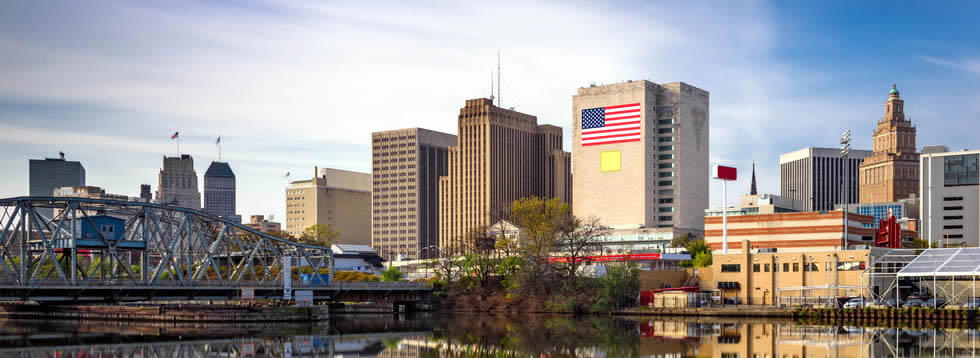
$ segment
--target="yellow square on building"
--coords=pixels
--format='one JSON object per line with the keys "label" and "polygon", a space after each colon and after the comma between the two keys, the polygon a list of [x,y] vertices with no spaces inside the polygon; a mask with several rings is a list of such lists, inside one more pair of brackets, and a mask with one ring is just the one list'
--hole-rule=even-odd
{"label": "yellow square on building", "polygon": [[602,172],[621,171],[621,151],[617,150],[615,151],[606,151],[600,152],[600,171]]}

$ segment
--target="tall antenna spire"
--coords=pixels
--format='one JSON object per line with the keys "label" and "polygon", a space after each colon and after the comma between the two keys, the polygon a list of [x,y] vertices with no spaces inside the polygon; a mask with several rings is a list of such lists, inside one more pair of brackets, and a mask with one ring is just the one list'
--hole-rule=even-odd
{"label": "tall antenna spire", "polygon": [[502,102],[501,87],[500,82],[501,78],[500,69],[500,52],[498,48],[498,59],[497,80],[498,81],[497,88],[497,102],[498,107],[502,107]]}
{"label": "tall antenna spire", "polygon": [[493,104],[494,98],[494,75],[492,69],[491,72],[491,79],[490,83],[491,85],[490,89],[490,93],[489,97],[491,101],[491,104]]}
{"label": "tall antenna spire", "polygon": [[752,174],[750,191],[750,195],[758,195],[757,190],[756,179],[755,168],[755,164],[753,160],[752,165]]}

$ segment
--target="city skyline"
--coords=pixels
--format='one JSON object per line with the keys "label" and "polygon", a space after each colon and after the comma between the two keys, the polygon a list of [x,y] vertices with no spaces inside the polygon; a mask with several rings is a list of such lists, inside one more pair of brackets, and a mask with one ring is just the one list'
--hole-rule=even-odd
{"label": "city skyline", "polygon": [[[910,3],[895,9],[853,4],[826,11],[815,4],[784,6],[759,3],[737,9],[725,4],[664,7],[622,3],[577,10],[558,4],[484,6],[479,4],[435,6],[422,13],[396,4],[367,9],[350,4],[284,6],[258,1],[245,4],[185,4],[164,8],[149,4],[63,4],[43,7],[28,3],[0,4],[0,50],[11,55],[0,68],[0,161],[13,174],[0,179],[0,198],[28,194],[28,160],[56,156],[59,150],[86,166],[87,182],[113,193],[137,196],[136,185],[156,182],[160,155],[177,155],[170,134],[181,132],[181,153],[196,157],[200,173],[219,156],[213,140],[222,136],[222,161],[232,163],[238,176],[239,214],[275,214],[277,222],[284,219],[284,173],[305,173],[311,165],[367,172],[371,167],[370,132],[418,126],[455,135],[457,104],[466,99],[490,95],[489,72],[495,68],[497,50],[502,51],[502,105],[538,117],[539,123],[562,126],[566,152],[571,150],[572,111],[570,97],[580,87],[643,79],[659,83],[684,81],[712,93],[710,161],[746,169],[756,160],[760,193],[778,193],[779,154],[805,147],[834,147],[841,132],[852,129],[855,149],[871,149],[871,133],[881,115],[882,96],[896,83],[918,130],[917,147],[945,144],[955,151],[977,147],[970,135],[980,129],[980,46],[970,40],[979,34],[968,15],[980,11],[953,7],[926,8]],[[370,107],[379,89],[387,92],[386,105],[403,109],[398,117],[379,112],[353,117],[359,108]],[[595,31],[584,24],[595,14],[621,20]],[[731,186],[730,203],[749,190],[748,175]],[[720,186],[711,183],[711,208],[720,203]]]}

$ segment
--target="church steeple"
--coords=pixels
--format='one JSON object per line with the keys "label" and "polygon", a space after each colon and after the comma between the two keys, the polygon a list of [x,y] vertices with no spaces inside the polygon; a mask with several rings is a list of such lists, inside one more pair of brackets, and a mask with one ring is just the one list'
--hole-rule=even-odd
{"label": "church steeple", "polygon": [[750,191],[750,195],[757,195],[757,187],[756,182],[755,165],[753,160],[752,167],[752,174]]}

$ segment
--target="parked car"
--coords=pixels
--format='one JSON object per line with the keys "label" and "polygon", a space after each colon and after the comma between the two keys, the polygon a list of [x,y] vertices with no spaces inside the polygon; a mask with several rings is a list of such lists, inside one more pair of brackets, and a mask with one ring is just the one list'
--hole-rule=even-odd
{"label": "parked car", "polygon": [[929,299],[933,297],[929,294],[924,292],[914,292],[908,296],[906,300],[918,299],[924,301]]}
{"label": "parked car", "polygon": [[963,307],[967,309],[976,309],[980,308],[980,298],[973,298],[968,300],[964,303]]}
{"label": "parked car", "polygon": [[884,305],[888,307],[895,308],[902,307],[906,301],[901,299],[889,299],[885,301]]}
{"label": "parked car", "polygon": [[941,308],[946,306],[947,305],[947,301],[943,298],[931,298],[923,303],[920,307],[932,307]]}
{"label": "parked car", "polygon": [[853,298],[849,300],[843,305],[843,308],[860,308],[864,306],[866,304],[863,298]]}
{"label": "parked car", "polygon": [[914,299],[910,299],[904,303],[901,307],[905,308],[922,307],[922,305],[926,302],[922,300],[917,298],[912,298]]}

